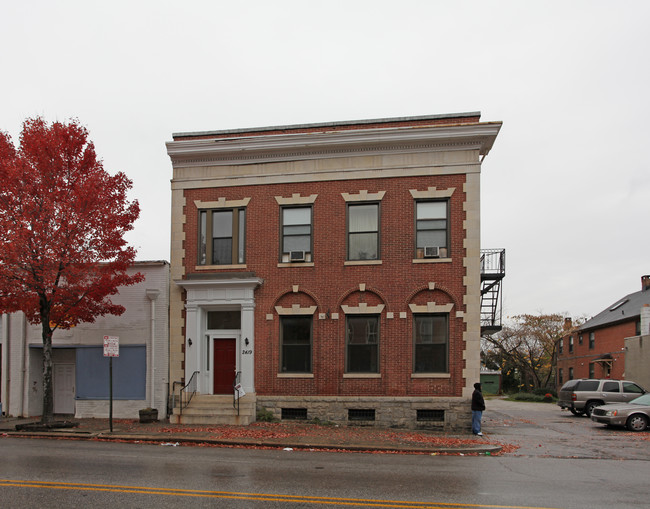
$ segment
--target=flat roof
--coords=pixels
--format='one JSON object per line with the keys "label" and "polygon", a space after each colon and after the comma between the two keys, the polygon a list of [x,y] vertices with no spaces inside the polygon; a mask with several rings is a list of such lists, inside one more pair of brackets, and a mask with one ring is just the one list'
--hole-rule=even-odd
{"label": "flat roof", "polygon": [[385,124],[436,121],[447,119],[481,117],[481,112],[463,112],[465,113],[442,114],[404,117],[398,117],[344,121],[303,124],[259,127],[209,131],[184,132],[172,133],[173,138],[218,136],[268,132],[277,131],[288,131],[308,129],[325,129],[345,126]]}

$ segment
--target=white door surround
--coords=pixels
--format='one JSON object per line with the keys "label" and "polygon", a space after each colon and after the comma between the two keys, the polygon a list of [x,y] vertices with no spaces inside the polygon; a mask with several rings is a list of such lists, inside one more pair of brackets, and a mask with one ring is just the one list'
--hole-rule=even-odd
{"label": "white door surround", "polygon": [[186,290],[185,345],[185,379],[189,380],[194,372],[199,372],[197,383],[197,392],[204,394],[213,394],[213,376],[208,366],[212,367],[212,348],[210,344],[217,331],[207,331],[207,312],[223,309],[239,309],[241,313],[241,327],[239,331],[230,331],[230,337],[237,337],[237,368],[241,373],[240,383],[246,393],[254,393],[254,355],[255,349],[254,320],[254,309],[255,305],[254,290],[264,281],[260,278],[252,277],[223,278],[223,273],[212,279],[200,279],[178,280],[174,282]]}

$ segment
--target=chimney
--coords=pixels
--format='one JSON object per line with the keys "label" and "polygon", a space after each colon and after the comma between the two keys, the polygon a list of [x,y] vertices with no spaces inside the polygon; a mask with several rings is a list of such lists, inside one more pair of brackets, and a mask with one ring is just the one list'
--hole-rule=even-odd
{"label": "chimney", "polygon": [[642,283],[642,291],[645,291],[650,290],[650,275],[645,275],[641,277]]}
{"label": "chimney", "polygon": [[564,329],[567,330],[572,328],[572,318],[570,317],[566,317],[564,320]]}

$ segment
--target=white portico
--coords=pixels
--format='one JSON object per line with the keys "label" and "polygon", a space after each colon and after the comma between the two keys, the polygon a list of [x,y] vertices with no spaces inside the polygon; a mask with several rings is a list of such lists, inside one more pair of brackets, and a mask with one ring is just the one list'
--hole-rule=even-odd
{"label": "white portico", "polygon": [[261,278],[251,277],[216,277],[209,278],[178,280],[174,282],[186,290],[185,373],[185,380],[189,381],[193,374],[197,373],[197,392],[203,394],[232,394],[232,385],[237,373],[240,373],[240,382],[243,390],[249,394],[254,393],[254,356],[255,352],[254,313],[255,302],[254,291],[262,282]]}

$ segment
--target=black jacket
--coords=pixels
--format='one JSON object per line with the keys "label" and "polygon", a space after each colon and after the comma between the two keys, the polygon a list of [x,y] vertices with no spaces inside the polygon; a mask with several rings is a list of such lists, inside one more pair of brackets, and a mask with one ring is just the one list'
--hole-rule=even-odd
{"label": "black jacket", "polygon": [[485,411],[485,402],[482,393],[479,389],[475,389],[472,395],[472,399],[471,408],[472,411]]}

